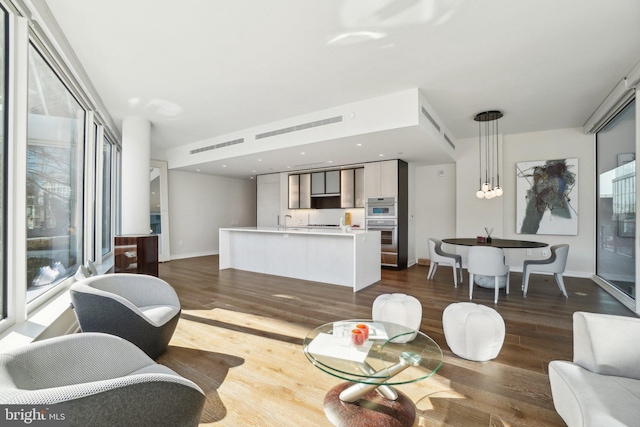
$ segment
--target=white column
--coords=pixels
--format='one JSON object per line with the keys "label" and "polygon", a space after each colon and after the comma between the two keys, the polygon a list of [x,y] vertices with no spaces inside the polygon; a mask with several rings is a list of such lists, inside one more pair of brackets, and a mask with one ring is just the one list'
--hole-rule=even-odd
{"label": "white column", "polygon": [[150,200],[150,136],[151,124],[148,120],[138,117],[128,117],[123,120],[122,155],[122,207],[121,234],[150,234],[150,212],[149,208]]}

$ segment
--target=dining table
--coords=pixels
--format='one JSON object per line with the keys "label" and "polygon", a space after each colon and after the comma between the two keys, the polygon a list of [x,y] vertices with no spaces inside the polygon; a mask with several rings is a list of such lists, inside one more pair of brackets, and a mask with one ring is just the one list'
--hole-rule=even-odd
{"label": "dining table", "polygon": [[[493,238],[489,241],[479,241],[478,238],[447,238],[442,240],[443,243],[462,246],[481,246],[494,247],[504,249],[527,249],[542,248],[549,245],[546,243],[526,240],[506,239]],[[495,288],[495,282],[494,277],[490,276],[474,275],[474,282],[479,286],[486,288]],[[502,288],[506,286],[506,276],[499,278],[499,287]]]}
{"label": "dining table", "polygon": [[549,245],[546,243],[523,240],[506,239],[492,238],[490,242],[483,241],[485,242],[480,241],[476,238],[447,238],[442,240],[443,243],[464,246],[488,246],[506,249],[524,249],[541,248]]}

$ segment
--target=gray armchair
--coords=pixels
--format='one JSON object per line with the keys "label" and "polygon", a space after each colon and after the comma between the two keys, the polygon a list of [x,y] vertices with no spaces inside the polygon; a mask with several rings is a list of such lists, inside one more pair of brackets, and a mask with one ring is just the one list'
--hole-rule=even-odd
{"label": "gray armchair", "polygon": [[429,238],[428,242],[430,257],[430,266],[427,279],[431,279],[434,277],[439,264],[443,264],[450,265],[453,269],[454,287],[457,287],[457,272],[456,265],[459,265],[460,283],[463,283],[462,260],[461,255],[448,253],[442,250],[442,241],[434,238]]}
{"label": "gray armchair", "polygon": [[119,273],[88,277],[74,284],[70,289],[71,299],[82,332],[102,332],[118,336],[135,344],[151,357],[155,359],[164,352],[175,330],[181,311],[179,299],[174,289],[165,281],[153,276],[138,274]]}
{"label": "gray armchair", "polygon": [[500,285],[500,278],[506,276],[506,294],[509,295],[509,266],[505,264],[505,259],[503,249],[495,247],[483,246],[471,246],[468,252],[468,265],[467,270],[469,274],[469,299],[472,299],[474,283],[474,275],[485,276],[489,276],[494,278],[494,303],[497,304],[498,300]]}
{"label": "gray armchair", "polygon": [[569,244],[561,244],[559,245],[555,245],[550,248],[551,254],[549,258],[541,260],[525,260],[523,264],[522,284],[523,296],[526,297],[528,288],[529,279],[531,272],[548,272],[553,273],[559,288],[565,298],[569,298],[564,283],[562,273],[563,275],[566,265],[569,248]]}
{"label": "gray armchair", "polygon": [[156,363],[137,347],[126,340],[110,335],[94,333],[82,333],[53,338],[30,344],[13,350],[0,352],[0,405],[49,405],[64,403],[66,411],[65,416],[72,426],[106,427],[132,425],[139,426],[198,426],[205,399],[204,393],[196,384],[164,366]]}

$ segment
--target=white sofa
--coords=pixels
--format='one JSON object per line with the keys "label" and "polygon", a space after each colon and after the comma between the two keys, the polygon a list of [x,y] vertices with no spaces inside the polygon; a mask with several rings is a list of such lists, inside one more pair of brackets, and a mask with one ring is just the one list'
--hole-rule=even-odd
{"label": "white sofa", "polygon": [[573,314],[574,356],[573,362],[563,361],[552,361],[549,365],[549,375],[554,405],[557,411],[569,427],[603,427],[640,426],[640,318],[580,312]]}

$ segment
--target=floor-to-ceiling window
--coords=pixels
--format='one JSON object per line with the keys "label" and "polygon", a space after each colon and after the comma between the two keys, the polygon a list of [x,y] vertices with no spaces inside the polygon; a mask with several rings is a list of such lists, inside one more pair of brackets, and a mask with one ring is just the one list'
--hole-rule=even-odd
{"label": "floor-to-ceiling window", "polygon": [[598,188],[597,221],[598,233],[596,274],[629,297],[635,299],[636,291],[635,277],[636,193],[636,162],[635,157],[636,133],[636,104],[634,99],[602,129],[597,134],[597,150]]}
{"label": "floor-to-ceiling window", "polygon": [[101,240],[102,244],[101,253],[104,256],[112,251],[113,234],[112,231],[112,197],[113,151],[113,147],[108,139],[104,136],[102,147],[103,151],[102,196],[101,200],[102,216],[102,225],[101,230],[102,236]]}
{"label": "floor-to-ceiling window", "polygon": [[32,300],[66,277],[73,275],[82,259],[83,225],[83,177],[85,112],[75,98],[34,46],[29,44],[27,175],[27,302]]}
{"label": "floor-to-ceiling window", "polygon": [[7,39],[6,35],[7,27],[6,23],[7,19],[7,13],[0,6],[0,279],[1,283],[0,296],[0,319],[6,318],[7,312],[7,284],[5,272],[6,246],[5,229],[6,231],[6,180],[6,113],[6,80],[7,54],[6,43]]}
{"label": "floor-to-ceiling window", "polygon": [[[117,223],[119,178],[117,168],[120,163],[119,136],[107,112],[102,110],[89,81],[81,80],[75,72],[75,63],[56,50],[58,44],[51,40],[42,25],[29,25],[34,12],[22,3],[16,7],[10,0],[0,0],[0,341],[14,336],[6,332],[36,315],[40,318],[28,328],[21,328],[20,339],[37,337],[50,322],[56,322],[61,301],[64,305],[67,291],[80,264],[87,261],[87,257],[107,255],[95,260],[100,270],[107,271],[114,261],[109,256]],[[89,142],[86,135],[97,135]],[[96,201],[91,196],[91,192],[96,192]]]}

